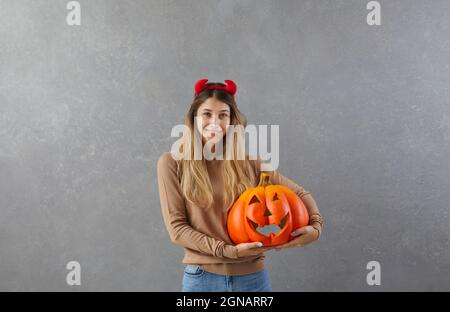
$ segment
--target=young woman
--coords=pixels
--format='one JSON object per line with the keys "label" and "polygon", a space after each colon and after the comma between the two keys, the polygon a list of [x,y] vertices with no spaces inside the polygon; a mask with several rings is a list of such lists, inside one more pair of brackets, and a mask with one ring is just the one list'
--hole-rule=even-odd
{"label": "young woman", "polygon": [[[265,251],[272,249],[280,249],[304,246],[318,239],[322,229],[322,218],[315,202],[310,193],[283,175],[277,170],[272,171],[271,183],[284,185],[294,191],[302,200],[308,210],[310,218],[310,224],[293,232],[294,239],[285,244],[274,247],[265,247],[258,243],[245,243],[234,245],[227,232],[227,213],[242,192],[257,185],[259,181],[261,160],[250,160],[246,153],[245,159],[216,159],[208,160],[202,155],[201,160],[194,159],[195,137],[195,130],[201,140],[202,148],[209,144],[213,153],[217,142],[223,140],[223,156],[226,152],[227,125],[247,125],[246,117],[239,111],[235,101],[236,85],[232,80],[225,80],[226,84],[220,83],[207,83],[207,79],[201,79],[195,84],[193,101],[185,117],[184,123],[191,131],[191,135],[182,137],[181,151],[191,156],[180,159],[167,152],[160,156],[157,165],[157,171],[160,200],[164,222],[172,242],[183,247],[185,252],[183,260],[185,264],[182,286],[182,291],[272,291],[267,271],[264,267]],[[233,155],[237,155],[238,144],[232,144]]]}

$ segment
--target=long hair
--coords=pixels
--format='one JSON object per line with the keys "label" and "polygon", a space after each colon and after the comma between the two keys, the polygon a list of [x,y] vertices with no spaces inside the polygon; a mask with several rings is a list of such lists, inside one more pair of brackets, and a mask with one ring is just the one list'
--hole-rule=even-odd
{"label": "long hair", "polygon": [[[237,107],[234,97],[225,91],[220,89],[208,89],[193,97],[193,101],[185,117],[184,124],[189,128],[192,135],[183,137],[180,148],[184,153],[188,151],[191,156],[189,159],[181,159],[177,171],[178,177],[184,197],[190,202],[201,207],[210,207],[214,202],[212,185],[207,170],[205,156],[200,160],[194,159],[194,132],[199,130],[195,126],[194,119],[197,114],[199,106],[209,98],[212,97],[228,105],[230,109],[230,125],[241,125],[244,129],[247,125],[247,120]],[[250,176],[250,171],[253,170],[251,161],[245,152],[243,159],[237,157],[239,147],[245,150],[245,146],[239,145],[243,142],[237,138],[237,133],[233,132],[233,138],[232,151],[233,159],[228,159],[218,160],[223,162],[221,169],[221,174],[223,178],[224,191],[223,189],[225,207],[229,207],[242,192],[249,188],[254,186]],[[222,138],[223,152],[226,153],[226,138],[227,134]],[[221,83],[208,83],[205,85],[225,85]]]}

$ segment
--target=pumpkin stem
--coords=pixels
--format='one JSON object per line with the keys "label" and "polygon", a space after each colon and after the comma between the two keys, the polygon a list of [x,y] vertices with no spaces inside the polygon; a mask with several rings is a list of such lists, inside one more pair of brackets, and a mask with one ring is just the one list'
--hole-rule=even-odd
{"label": "pumpkin stem", "polygon": [[271,174],[267,172],[262,171],[260,174],[260,178],[258,186],[264,186],[271,185],[271,181],[270,180]]}

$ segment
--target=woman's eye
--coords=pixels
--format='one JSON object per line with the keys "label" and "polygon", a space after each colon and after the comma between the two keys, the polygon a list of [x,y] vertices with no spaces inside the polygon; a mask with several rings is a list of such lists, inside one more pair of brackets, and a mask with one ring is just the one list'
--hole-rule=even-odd
{"label": "woman's eye", "polygon": [[226,114],[221,114],[221,118],[226,118],[229,116]]}
{"label": "woman's eye", "polygon": [[202,115],[209,117],[210,117],[211,114],[209,113],[205,113]]}

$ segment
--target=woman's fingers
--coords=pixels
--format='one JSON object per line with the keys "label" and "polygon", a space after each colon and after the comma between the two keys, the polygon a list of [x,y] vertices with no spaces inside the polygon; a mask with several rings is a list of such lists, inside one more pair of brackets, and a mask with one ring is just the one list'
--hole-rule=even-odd
{"label": "woman's fingers", "polygon": [[307,229],[304,227],[302,227],[297,229],[291,233],[291,236],[297,236],[307,233]]}
{"label": "woman's fingers", "polygon": [[263,245],[261,244],[263,243],[255,242],[253,243],[241,243],[236,246],[238,252],[238,256],[244,256],[253,255],[251,249],[257,248]]}
{"label": "woman's fingers", "polygon": [[264,245],[260,242],[254,242],[250,243],[243,243],[247,245],[243,247],[246,249],[249,249],[262,247]]}
{"label": "woman's fingers", "polygon": [[268,246],[263,248],[263,244],[260,242],[253,242],[251,243],[242,243],[237,245],[238,253],[239,256],[251,256],[260,254],[268,250],[273,249],[273,247]]}

